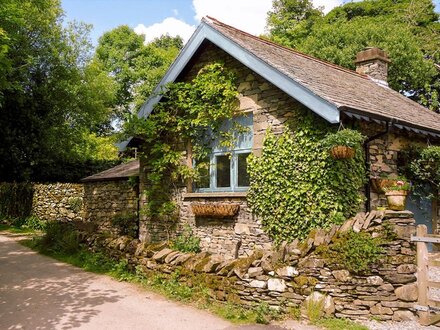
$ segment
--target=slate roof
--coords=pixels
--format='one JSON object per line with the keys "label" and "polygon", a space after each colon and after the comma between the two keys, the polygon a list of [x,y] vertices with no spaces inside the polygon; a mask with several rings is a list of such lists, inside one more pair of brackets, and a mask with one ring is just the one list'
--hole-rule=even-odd
{"label": "slate roof", "polygon": [[318,96],[335,105],[339,110],[362,115],[369,117],[390,121],[394,124],[409,127],[417,128],[436,133],[440,133],[440,115],[431,111],[392,89],[378,85],[366,75],[359,74],[354,71],[323,61],[313,57],[257,37],[232,27],[209,17],[202,21],[250,53],[293,80],[304,86]]}
{"label": "slate roof", "polygon": [[132,176],[139,176],[139,160],[134,160],[129,162],[121,164],[107,170],[98,173],[88,177],[81,179],[81,182],[88,182],[109,181],[116,180],[127,179]]}

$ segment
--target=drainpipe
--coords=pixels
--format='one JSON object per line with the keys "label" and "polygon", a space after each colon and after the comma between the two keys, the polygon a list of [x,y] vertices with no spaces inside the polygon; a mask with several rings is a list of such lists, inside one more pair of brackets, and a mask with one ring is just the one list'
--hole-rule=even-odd
{"label": "drainpipe", "polygon": [[[363,145],[365,154],[365,168],[368,174],[370,162],[369,146],[369,143],[374,140],[385,135],[389,132],[389,128],[390,124],[387,120],[386,125],[386,130],[370,137],[366,139],[366,140]],[[369,177],[365,185],[365,189],[366,199],[365,206],[366,212],[370,212],[371,210],[371,187]]]}

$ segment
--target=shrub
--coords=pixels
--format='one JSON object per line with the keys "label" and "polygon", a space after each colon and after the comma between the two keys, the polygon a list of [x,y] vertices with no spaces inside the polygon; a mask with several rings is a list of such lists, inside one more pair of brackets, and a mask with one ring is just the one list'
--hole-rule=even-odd
{"label": "shrub", "polygon": [[69,205],[72,211],[76,213],[80,212],[83,204],[83,202],[82,198],[78,197],[73,197],[69,199]]}
{"label": "shrub", "polygon": [[133,237],[137,237],[138,224],[137,221],[138,220],[137,215],[135,215],[127,213],[123,213],[123,214],[116,215],[112,220],[111,222],[113,226],[117,229],[120,235],[127,235]]}
{"label": "shrub", "polygon": [[24,218],[29,217],[31,213],[33,194],[34,191],[31,183],[2,183],[0,186],[0,215],[5,218]]}
{"label": "shrub", "polygon": [[379,245],[382,243],[382,239],[378,238],[372,238],[370,234],[365,232],[355,232],[351,230],[341,234],[326,248],[322,248],[323,256],[331,262],[335,263],[348,270],[351,272],[359,274],[367,273],[370,269],[372,264],[378,262],[384,252],[382,247]]}
{"label": "shrub", "polygon": [[64,253],[71,254],[78,252],[81,248],[80,243],[80,239],[78,231],[75,228],[73,224],[54,221],[47,223],[46,228],[45,234],[42,238],[40,242],[40,247],[45,250]]}
{"label": "shrub", "polygon": [[30,216],[24,219],[24,223],[22,225],[23,228],[27,228],[27,229],[43,231],[46,229],[47,222],[39,219],[38,217],[34,216]]}
{"label": "shrub", "polygon": [[178,250],[182,252],[194,252],[196,253],[201,251],[200,246],[200,238],[197,237],[193,235],[193,231],[189,225],[186,225],[184,228],[182,233],[176,237],[177,238],[173,241],[171,243],[172,248]]}

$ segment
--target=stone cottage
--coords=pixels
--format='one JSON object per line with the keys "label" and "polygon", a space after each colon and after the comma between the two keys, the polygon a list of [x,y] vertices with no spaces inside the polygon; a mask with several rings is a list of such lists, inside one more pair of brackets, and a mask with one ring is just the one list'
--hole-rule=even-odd
{"label": "stone cottage", "polygon": [[[240,109],[244,114],[241,124],[249,128],[249,132],[233,150],[213,149],[211,163],[223,165],[210,169],[210,178],[205,186],[195,189],[191,186],[183,187],[176,197],[180,210],[180,222],[190,224],[195,234],[201,238],[202,249],[228,255],[240,255],[257,247],[265,248],[272,243],[263,231],[257,218],[249,210],[246,201],[247,182],[245,161],[248,154],[261,152],[265,131],[269,127],[276,133],[282,132],[286,121],[296,110],[304,108],[332,124],[350,127],[354,122],[368,138],[364,146],[368,163],[380,165],[384,173],[397,173],[399,152],[407,142],[416,140],[426,144],[427,139],[434,144],[440,137],[440,116],[391,89],[387,86],[387,70],[390,60],[382,50],[375,48],[366,49],[357,55],[355,72],[256,37],[208,17],[204,19],[173,64],[167,72],[153,94],[157,95],[163,85],[170,82],[187,80],[194,76],[200,68],[214,60],[220,60],[237,73]],[[208,204],[217,202],[239,205],[236,215],[225,219],[198,218],[194,216],[192,204]],[[147,217],[141,217],[139,234],[142,241],[159,241],[166,238],[164,224],[152,221]],[[372,191],[367,184],[365,191],[367,200],[364,210],[368,211],[383,204],[383,197]],[[160,96],[155,96],[147,101],[139,112],[139,116],[148,116],[156,103],[160,102]],[[437,204],[431,206],[434,221],[433,228],[437,228]],[[144,179],[143,164],[141,158],[140,191],[143,190]],[[136,140],[126,141],[125,146],[136,146]],[[225,157],[226,152],[232,152],[232,158]],[[191,164],[189,151],[186,156]]]}

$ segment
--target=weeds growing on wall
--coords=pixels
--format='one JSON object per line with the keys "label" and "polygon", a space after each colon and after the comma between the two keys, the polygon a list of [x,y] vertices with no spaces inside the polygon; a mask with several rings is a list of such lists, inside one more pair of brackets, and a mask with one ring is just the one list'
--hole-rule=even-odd
{"label": "weeds growing on wall", "polygon": [[[141,213],[150,217],[163,218],[168,221],[177,219],[177,212],[171,194],[178,183],[188,179],[199,180],[198,169],[206,166],[206,159],[211,141],[207,136],[216,136],[224,120],[232,117],[234,112],[237,108],[237,98],[238,94],[234,74],[224,68],[221,63],[213,63],[203,67],[191,82],[177,82],[167,85],[162,94],[162,98],[148,118],[140,118],[133,116],[129,119],[124,129],[126,135],[135,137],[142,140],[141,156],[144,161],[147,187],[145,192],[147,203]],[[192,146],[193,158],[196,164],[194,169],[185,165],[182,161],[182,153],[188,144]]]}
{"label": "weeds growing on wall", "polygon": [[200,246],[200,240],[201,239],[196,236],[194,236],[193,232],[190,226],[186,225],[183,229],[182,233],[177,236],[171,243],[172,248],[182,252],[192,252],[197,253],[201,251]]}
{"label": "weeds growing on wall", "polygon": [[326,132],[330,131],[329,126],[314,115],[303,112],[298,113],[295,122],[294,133],[287,132],[280,136],[276,136],[268,130],[265,139],[261,157],[251,156],[248,162],[248,168],[251,183],[248,198],[252,211],[260,217],[265,230],[275,242],[290,241],[296,238],[305,238],[313,228],[325,228],[335,223],[341,223],[347,218],[358,212],[363,198],[360,192],[366,178],[364,166],[364,158],[361,148],[356,148],[356,153],[354,159],[338,160],[333,159],[322,142]]}

